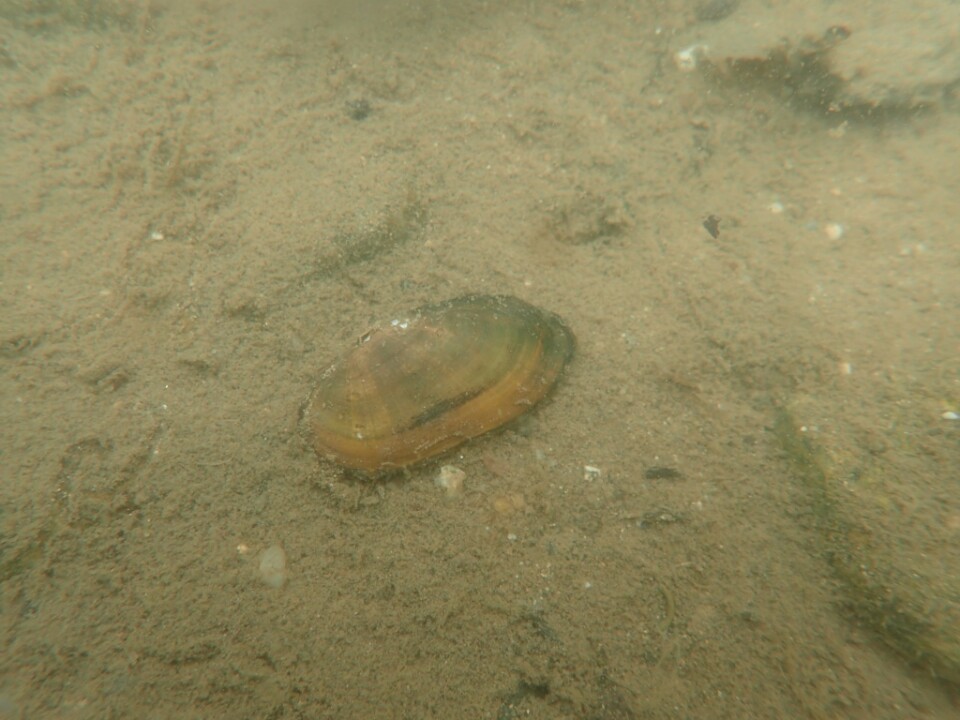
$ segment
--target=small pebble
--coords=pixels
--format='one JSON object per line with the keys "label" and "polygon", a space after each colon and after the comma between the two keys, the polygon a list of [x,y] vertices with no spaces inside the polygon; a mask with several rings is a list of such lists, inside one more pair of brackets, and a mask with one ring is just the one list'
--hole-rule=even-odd
{"label": "small pebble", "polygon": [[832,222],[824,224],[824,232],[829,239],[836,241],[841,239],[844,234],[844,228],[842,224]]}
{"label": "small pebble", "polygon": [[583,468],[584,473],[583,476],[584,480],[586,481],[599,480],[602,476],[602,470],[596,466],[588,465],[584,465]]}
{"label": "small pebble", "polygon": [[288,580],[287,559],[286,554],[282,547],[278,545],[272,545],[262,552],[260,557],[259,570],[262,581],[272,588],[282,588]]}
{"label": "small pebble", "polygon": [[704,46],[695,44],[676,52],[673,57],[675,64],[680,72],[691,72],[696,69],[699,55],[701,55],[706,48]]}
{"label": "small pebble", "polygon": [[525,512],[529,509],[522,494],[516,493],[514,494],[498,496],[493,501],[493,507],[496,512],[501,515],[509,515],[518,512]]}
{"label": "small pebble", "polygon": [[665,466],[651,466],[645,471],[644,476],[647,479],[676,479],[681,477],[683,475],[676,468]]}
{"label": "small pebble", "polygon": [[451,465],[444,465],[440,469],[438,474],[434,480],[434,482],[437,487],[445,490],[447,496],[452,497],[462,494],[466,473],[458,467]]}

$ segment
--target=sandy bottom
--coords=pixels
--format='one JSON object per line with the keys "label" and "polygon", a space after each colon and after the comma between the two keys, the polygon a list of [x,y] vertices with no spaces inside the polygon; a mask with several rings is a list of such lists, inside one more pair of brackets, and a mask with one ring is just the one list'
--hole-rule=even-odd
{"label": "sandy bottom", "polygon": [[[773,428],[782,409],[845,470],[840,487],[871,475],[846,468],[897,458],[896,496],[872,497],[864,528],[889,526],[930,552],[960,551],[960,502],[949,474],[958,468],[958,374],[960,117],[950,104],[890,118],[837,118],[792,104],[766,86],[720,81],[675,63],[681,37],[715,18],[692,2],[289,2],[279,11],[262,2],[21,1],[0,8],[0,217],[3,282],[0,297],[0,718],[856,718],[955,717],[960,699],[936,667],[912,663],[859,614],[825,547],[816,489],[800,477]],[[578,352],[549,402],[513,425],[403,476],[377,482],[353,479],[317,460],[300,426],[303,404],[323,369],[371,324],[417,306],[468,293],[511,294],[561,315],[577,336]],[[278,545],[287,558],[282,588],[261,581],[260,553]],[[441,462],[465,471],[463,493],[450,497],[433,483]],[[947,587],[957,588],[956,559],[940,572]],[[957,595],[937,593],[942,607],[957,608]]]}

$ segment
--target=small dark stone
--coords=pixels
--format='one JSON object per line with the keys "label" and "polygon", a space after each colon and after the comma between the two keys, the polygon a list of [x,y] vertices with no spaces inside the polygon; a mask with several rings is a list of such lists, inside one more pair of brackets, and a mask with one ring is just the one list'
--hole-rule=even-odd
{"label": "small dark stone", "polygon": [[347,102],[347,113],[350,118],[357,121],[361,121],[367,118],[372,113],[372,108],[368,100],[361,98],[359,99],[351,100]]}
{"label": "small dark stone", "polygon": [[715,22],[725,18],[734,12],[740,4],[740,0],[707,0],[700,3],[696,10],[696,16],[699,21],[706,22]]}
{"label": "small dark stone", "polygon": [[719,229],[720,219],[718,216],[710,214],[703,222],[703,227],[706,229],[713,239],[717,239],[720,233]]}
{"label": "small dark stone", "polygon": [[647,479],[676,479],[682,476],[681,475],[680,471],[674,468],[665,466],[652,466],[645,471],[644,476]]}
{"label": "small dark stone", "polygon": [[841,25],[829,27],[824,36],[824,40],[828,42],[833,41],[838,42],[849,38],[852,32],[849,28]]}

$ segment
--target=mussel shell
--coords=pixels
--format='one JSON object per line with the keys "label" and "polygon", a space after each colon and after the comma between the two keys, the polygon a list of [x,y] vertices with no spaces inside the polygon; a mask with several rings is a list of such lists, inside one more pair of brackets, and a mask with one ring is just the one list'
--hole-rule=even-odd
{"label": "mussel shell", "polygon": [[518,417],[549,393],[573,352],[575,342],[572,333],[558,317],[510,296],[472,295],[422,307],[363,334],[356,347],[324,371],[304,414],[317,454],[350,469],[370,473],[404,467],[434,456]]}

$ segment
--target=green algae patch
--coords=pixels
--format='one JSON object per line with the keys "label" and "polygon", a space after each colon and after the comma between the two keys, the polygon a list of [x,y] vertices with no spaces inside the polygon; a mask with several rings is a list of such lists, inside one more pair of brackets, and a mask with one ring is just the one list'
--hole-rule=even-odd
{"label": "green algae patch", "polygon": [[795,474],[812,493],[812,510],[821,539],[821,551],[845,587],[851,608],[860,620],[874,629],[885,642],[913,664],[924,667],[948,682],[960,683],[960,577],[950,569],[950,562],[957,563],[956,532],[934,512],[915,511],[894,488],[911,483],[910,463],[893,458],[876,459],[869,450],[859,453],[842,444],[820,445],[795,418],[790,408],[777,408],[773,432]]}

